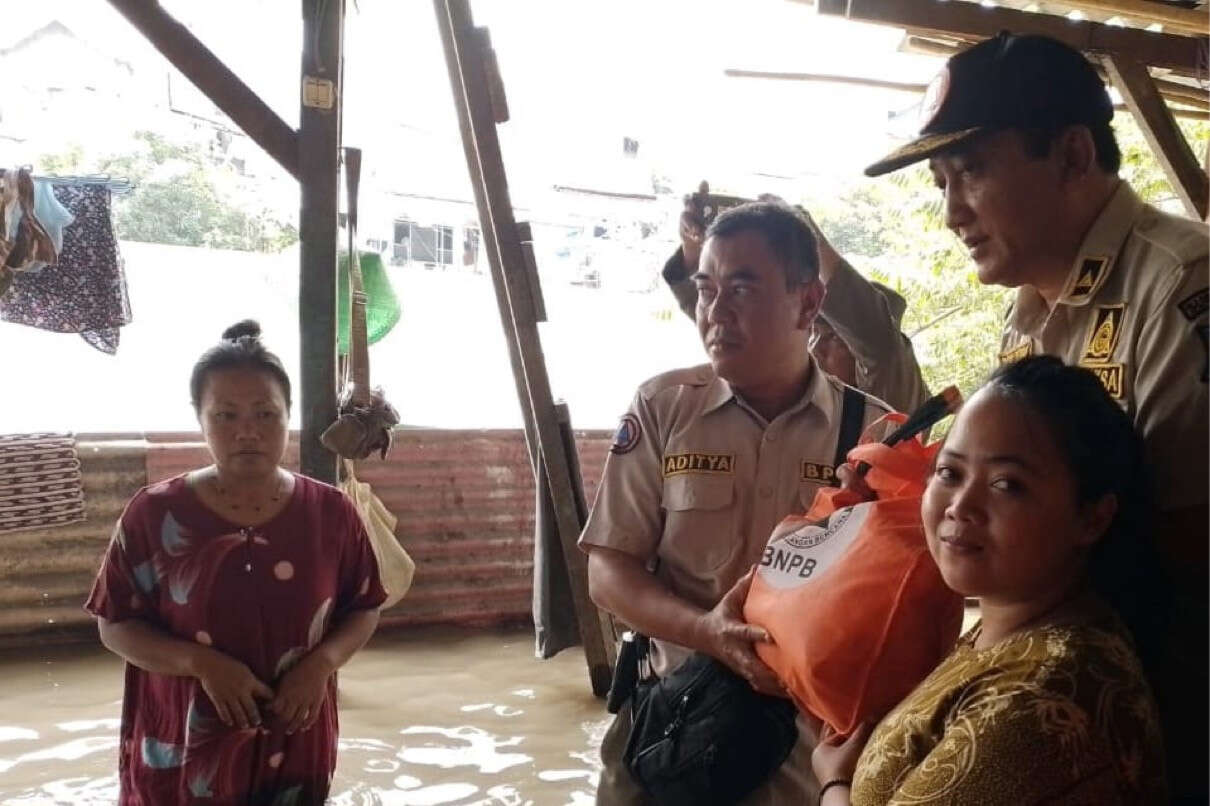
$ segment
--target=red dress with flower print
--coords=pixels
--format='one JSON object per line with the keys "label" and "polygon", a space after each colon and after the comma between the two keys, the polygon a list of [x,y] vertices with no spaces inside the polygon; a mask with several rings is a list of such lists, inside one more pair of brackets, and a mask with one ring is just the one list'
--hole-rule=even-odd
{"label": "red dress with flower print", "polygon": [[[131,500],[120,520],[85,609],[114,623],[136,617],[179,638],[206,644],[242,662],[271,687],[344,616],[353,611],[376,608],[385,598],[372,548],[353,504],[333,487],[298,475],[286,509],[265,525],[241,529],[204,506],[182,476],[146,487]],[[249,804],[286,806],[323,803],[335,766],[338,730],[335,677],[330,680],[320,715],[311,728],[288,736],[274,715],[262,706],[263,726],[246,730],[224,726],[197,679],[150,673],[127,663],[119,748],[120,804],[146,806],[173,804]]]}

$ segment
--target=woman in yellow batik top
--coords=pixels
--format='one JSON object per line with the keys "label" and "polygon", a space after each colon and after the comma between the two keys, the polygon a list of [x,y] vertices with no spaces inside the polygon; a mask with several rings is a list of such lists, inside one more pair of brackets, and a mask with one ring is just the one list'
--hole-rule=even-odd
{"label": "woman in yellow batik top", "polygon": [[1091,372],[1039,356],[1000,368],[959,414],[938,458],[921,506],[929,548],[950,588],[979,600],[982,620],[958,641],[952,654],[871,732],[863,729],[846,738],[825,733],[813,758],[824,806],[1090,804],[1162,804],[1167,796],[1157,712],[1142,671],[1163,625],[1163,581],[1145,543],[1147,488],[1140,442],[1128,419]]}

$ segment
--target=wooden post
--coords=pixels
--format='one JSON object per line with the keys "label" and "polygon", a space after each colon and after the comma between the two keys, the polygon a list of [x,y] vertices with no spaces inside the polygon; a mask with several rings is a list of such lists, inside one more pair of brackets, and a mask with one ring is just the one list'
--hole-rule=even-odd
{"label": "wooden post", "polygon": [[486,29],[474,29],[467,0],[434,0],[455,102],[459,112],[470,173],[476,184],[476,199],[484,231],[492,230],[495,258],[491,264],[498,295],[503,291],[502,320],[508,342],[515,342],[517,381],[523,411],[531,411],[539,458],[548,478],[560,541],[563,549],[593,693],[603,697],[609,688],[614,652],[611,622],[607,614],[597,610],[588,595],[586,561],[576,544],[580,528],[569,461],[561,435],[538,332],[535,302],[541,297],[531,285],[537,281],[527,268],[521,230],[514,218],[496,127],[507,115],[507,108]]}
{"label": "wooden post", "polygon": [[488,204],[469,113],[462,90],[461,75],[452,38],[444,19],[445,10],[438,6],[438,22],[454,97],[464,151],[480,221],[482,244],[487,257],[499,313],[505,333],[507,349],[521,411],[524,431],[531,469],[536,474],[540,472],[537,433],[518,344],[513,332],[512,312],[508,304],[508,293],[495,232],[490,221],[483,213]]}
{"label": "wooden post", "polygon": [[1207,217],[1210,189],[1207,185],[1207,176],[1168,108],[1163,101],[1146,66],[1123,56],[1111,53],[1103,57],[1104,67],[1138,122],[1146,139],[1174,189],[1190,213],[1201,221]]}
{"label": "wooden post", "polygon": [[243,131],[293,176],[300,178],[297,134],[219,59],[184,26],[170,16],[156,0],[108,0],[172,64],[196,86]]}
{"label": "wooden post", "polygon": [[321,434],[337,417],[337,359],[336,355],[337,291],[337,249],[340,135],[342,98],[341,67],[345,0],[302,0],[304,42],[302,53],[299,153],[301,176],[299,313],[300,317],[300,371],[302,428],[300,442],[301,473],[334,485],[337,480],[337,458],[318,441]]}

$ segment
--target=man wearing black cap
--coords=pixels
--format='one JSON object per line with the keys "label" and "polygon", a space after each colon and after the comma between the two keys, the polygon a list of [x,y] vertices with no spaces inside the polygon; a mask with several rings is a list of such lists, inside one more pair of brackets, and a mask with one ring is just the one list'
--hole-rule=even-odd
{"label": "man wearing black cap", "polygon": [[[901,295],[884,285],[869,281],[853,268],[830,244],[803,208],[796,208],[815,234],[819,251],[819,274],[826,290],[823,305],[810,334],[810,349],[820,367],[844,383],[883,401],[896,411],[911,412],[927,400],[929,393],[909,338],[899,330],[907,304]],[[684,313],[691,319],[695,319],[698,293],[692,277],[697,268],[705,229],[700,200],[707,191],[703,182],[703,189],[686,197],[680,223],[681,246],[665,264],[662,275]],[[761,196],[766,200],[782,201],[772,196]]]}
{"label": "man wearing black cap", "polygon": [[878,175],[926,159],[945,200],[947,224],[969,249],[981,282],[1018,289],[1005,321],[1000,359],[1008,362],[1033,354],[1051,354],[1094,371],[1135,422],[1145,441],[1158,510],[1153,536],[1169,563],[1180,603],[1178,623],[1172,637],[1173,652],[1153,681],[1164,718],[1171,787],[1178,801],[1206,803],[1207,715],[1207,596],[1208,404],[1207,386],[1208,234],[1205,224],[1169,215],[1146,204],[1117,176],[1121,156],[1110,125],[1114,109],[1102,80],[1081,53],[1046,37],[1002,34],[953,56],[925,93],[920,136],[868,168],[867,175]]}

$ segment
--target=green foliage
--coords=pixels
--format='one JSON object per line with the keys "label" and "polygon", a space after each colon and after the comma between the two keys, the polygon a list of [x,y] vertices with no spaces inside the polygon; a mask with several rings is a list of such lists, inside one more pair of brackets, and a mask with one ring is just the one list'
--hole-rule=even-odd
{"label": "green foliage", "polygon": [[48,173],[65,174],[98,172],[128,178],[137,186],[134,192],[114,201],[114,226],[119,238],[137,241],[251,251],[277,251],[299,240],[297,229],[288,216],[253,203],[256,194],[231,166],[214,159],[196,144],[172,143],[156,133],[142,131],[135,134],[133,148],[128,152],[88,159],[78,145],[61,154],[43,156],[39,161],[40,169]]}
{"label": "green foliage", "polygon": [[941,198],[925,168],[918,166],[880,179],[863,181],[836,199],[822,199],[808,207],[833,245],[866,275],[895,289],[909,302],[902,329],[913,337],[914,347],[928,385],[935,390],[954,383],[967,395],[977,387],[993,366],[999,347],[999,334],[1009,295],[1006,290],[981,286],[966,252],[944,225]]}
{"label": "green foliage", "polygon": [[[1177,197],[1156,159],[1141,130],[1131,114],[1115,115],[1114,128],[1122,153],[1122,163],[1121,176],[1128,181],[1140,196],[1150,203],[1183,212],[1179,205],[1170,204]],[[1210,121],[1181,119],[1178,123],[1195,156],[1203,160],[1210,138]]]}

